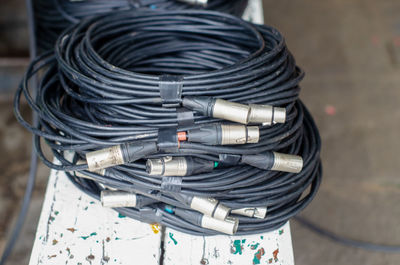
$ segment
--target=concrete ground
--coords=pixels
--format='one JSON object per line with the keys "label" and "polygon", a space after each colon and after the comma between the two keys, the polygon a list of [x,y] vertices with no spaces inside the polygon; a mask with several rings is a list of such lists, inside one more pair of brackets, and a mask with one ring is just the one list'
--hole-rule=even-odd
{"label": "concrete ground", "polygon": [[[319,127],[323,143],[322,157],[324,165],[324,179],[318,195],[311,205],[301,214],[322,226],[343,235],[377,243],[400,244],[400,176],[399,142],[400,120],[400,29],[400,2],[393,0],[380,1],[372,0],[331,0],[327,1],[309,0],[264,0],[265,22],[278,28],[286,37],[287,42],[299,65],[305,69],[307,75],[302,84],[302,97],[314,116]],[[19,126],[13,118],[10,101],[0,97],[0,146],[3,153],[0,163],[1,172],[0,177],[0,253],[4,244],[4,240],[16,215],[19,202],[22,196],[29,164],[29,134]],[[399,265],[400,255],[371,252],[341,246],[315,235],[293,221],[292,228],[296,265],[326,265],[341,264],[364,265]],[[39,170],[37,187],[27,222],[10,264],[26,264],[29,256],[48,173],[42,165]]]}
{"label": "concrete ground", "polygon": [[[288,0],[274,1],[264,1],[265,23],[275,26],[285,35],[289,47],[295,56],[299,65],[305,69],[306,77],[302,84],[302,98],[313,114],[320,130],[323,145],[322,156],[324,168],[324,178],[319,194],[302,215],[331,230],[350,237],[380,243],[400,244],[400,208],[398,204],[400,200],[400,160],[398,154],[400,147],[399,135],[400,129],[400,67],[400,1],[352,0],[340,0],[320,1],[306,0],[298,1]],[[400,255],[381,254],[340,246],[313,234],[296,223],[292,222],[295,257],[297,265],[322,264],[364,264],[395,265],[400,264]]]}

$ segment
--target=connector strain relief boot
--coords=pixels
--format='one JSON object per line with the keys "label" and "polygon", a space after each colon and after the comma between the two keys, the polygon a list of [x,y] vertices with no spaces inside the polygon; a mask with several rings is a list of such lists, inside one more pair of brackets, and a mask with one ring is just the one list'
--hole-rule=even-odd
{"label": "connector strain relief boot", "polygon": [[186,158],[187,162],[187,175],[193,175],[208,172],[212,172],[214,168],[215,164],[213,161],[211,161],[194,157],[188,157]]}
{"label": "connector strain relief boot", "polygon": [[205,116],[212,117],[212,113],[213,107],[215,103],[215,99],[214,99],[210,97],[184,97],[182,101],[182,106],[191,110],[195,111],[204,115]]}
{"label": "connector strain relief boot", "polygon": [[269,170],[273,167],[274,163],[274,156],[272,152],[268,152],[266,153],[255,155],[242,155],[241,162],[248,165],[261,169],[265,170]]}
{"label": "connector strain relief boot", "polygon": [[123,144],[121,145],[121,149],[124,161],[127,162],[133,162],[146,156],[152,154],[156,153],[158,150],[156,142],[140,142],[138,143],[131,143]]}

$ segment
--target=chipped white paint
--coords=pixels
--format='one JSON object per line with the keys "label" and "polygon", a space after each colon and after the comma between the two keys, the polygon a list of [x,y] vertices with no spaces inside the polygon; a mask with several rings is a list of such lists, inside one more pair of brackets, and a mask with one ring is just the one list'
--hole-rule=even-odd
{"label": "chipped white paint", "polygon": [[89,264],[140,264],[147,265],[159,264],[161,235],[152,231],[150,225],[120,216],[112,209],[103,208],[100,203],[78,190],[67,178],[63,172],[52,171],[50,177],[41,214],[29,265],[44,264],[78,264],[82,265]]}
{"label": "chipped white paint", "polygon": [[165,251],[164,258],[164,265],[192,265],[196,264],[204,265],[208,264],[212,265],[225,264],[233,265],[262,264],[285,265],[294,265],[294,261],[291,237],[289,222],[282,227],[270,233],[242,236],[212,236],[206,237],[189,235],[167,228],[164,237],[164,247]]}
{"label": "chipped white paint", "polygon": [[273,232],[255,235],[239,236],[222,236],[202,237],[189,235],[167,228],[163,234],[159,233],[155,234],[150,225],[126,218],[111,209],[103,208],[99,203],[77,189],[67,178],[64,173],[52,171],[47,188],[45,199],[29,265],[44,264],[136,264],[151,265],[160,264],[161,255],[161,241],[163,236],[164,258],[164,265],[231,264],[269,264],[294,265],[290,228],[288,223],[281,228]]}

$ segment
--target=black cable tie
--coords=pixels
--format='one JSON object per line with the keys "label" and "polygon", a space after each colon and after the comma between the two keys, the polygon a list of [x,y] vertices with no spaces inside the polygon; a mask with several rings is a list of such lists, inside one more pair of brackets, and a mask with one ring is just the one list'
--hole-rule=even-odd
{"label": "black cable tie", "polygon": [[178,152],[178,144],[177,129],[175,128],[163,128],[158,130],[158,138],[157,143],[159,150],[165,152],[170,153],[174,153]]}
{"label": "black cable tie", "polygon": [[179,193],[181,190],[182,181],[182,177],[170,176],[166,177],[163,177],[162,180],[161,186],[161,190],[168,193]]}
{"label": "black cable tie", "polygon": [[185,108],[177,108],[177,116],[178,126],[190,126],[194,125],[194,116],[193,111],[190,110]]}
{"label": "black cable tie", "polygon": [[169,108],[174,107],[179,107],[181,103],[182,93],[183,82],[181,81],[183,80],[182,76],[172,75],[163,75],[159,77],[159,86],[160,96],[162,100],[162,106],[165,107]]}

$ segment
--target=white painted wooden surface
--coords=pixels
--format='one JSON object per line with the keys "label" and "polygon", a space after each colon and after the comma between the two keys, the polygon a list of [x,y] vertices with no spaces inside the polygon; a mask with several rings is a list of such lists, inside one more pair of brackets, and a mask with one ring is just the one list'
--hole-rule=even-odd
{"label": "white painted wooden surface", "polygon": [[273,264],[290,265],[294,264],[290,227],[288,223],[280,229],[273,232],[256,235],[240,236],[215,236],[205,237],[188,235],[168,228],[164,231],[158,232],[157,227],[126,218],[111,209],[103,208],[100,203],[76,189],[63,172],[52,171],[50,177],[29,265],[44,264],[130,264],[151,265],[160,264],[161,254],[161,248],[164,248],[164,265],[231,264],[243,265],[248,264]]}
{"label": "white painted wooden surface", "polygon": [[134,264],[147,265],[159,264],[160,254],[161,232],[155,233],[150,225],[121,216],[112,209],[103,208],[101,204],[79,190],[71,183],[63,172],[52,171],[50,176],[33,248],[29,265],[44,264],[77,264],[81,265],[88,264]]}
{"label": "white painted wooden surface", "polygon": [[189,235],[167,228],[164,235],[164,265],[179,265],[184,264],[190,265],[199,264],[204,265],[208,264],[213,265],[225,264],[234,265],[261,264],[290,265],[294,265],[294,261],[291,237],[289,222],[279,229],[273,232],[255,235],[239,236],[212,236],[208,237],[194,236]]}

